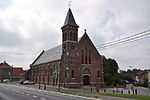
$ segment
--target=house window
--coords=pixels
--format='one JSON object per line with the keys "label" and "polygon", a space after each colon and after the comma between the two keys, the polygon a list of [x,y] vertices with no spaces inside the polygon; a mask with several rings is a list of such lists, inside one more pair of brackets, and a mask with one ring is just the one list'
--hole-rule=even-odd
{"label": "house window", "polygon": [[100,75],[99,71],[97,71],[97,72],[97,76],[99,79]]}
{"label": "house window", "polygon": [[84,64],[84,50],[82,50],[81,53],[81,63]]}
{"label": "house window", "polygon": [[86,61],[88,60],[87,57],[87,47],[85,47],[85,64],[89,63]]}
{"label": "house window", "polygon": [[71,78],[74,78],[74,70],[72,70],[71,74]]}
{"label": "house window", "polygon": [[89,64],[91,64],[91,50],[89,50]]}

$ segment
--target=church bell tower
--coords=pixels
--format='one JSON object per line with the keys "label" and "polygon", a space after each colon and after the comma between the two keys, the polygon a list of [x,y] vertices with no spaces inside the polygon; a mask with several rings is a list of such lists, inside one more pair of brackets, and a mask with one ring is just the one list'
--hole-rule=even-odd
{"label": "church bell tower", "polygon": [[78,41],[78,30],[79,26],[76,24],[74,17],[70,8],[69,8],[66,18],[64,24],[61,29],[62,29],[62,31],[63,35],[62,33],[63,38],[62,36],[62,40],[63,44],[65,42],[73,42]]}
{"label": "church bell tower", "polygon": [[61,29],[62,29],[62,44],[63,48],[62,46],[63,50],[62,51],[67,53],[71,52],[69,51],[72,50],[76,48],[76,45],[78,41],[78,29],[79,27],[76,23],[74,17],[70,8],[69,8],[66,18],[64,24]]}
{"label": "church bell tower", "polygon": [[77,79],[77,75],[76,77],[77,71],[78,59],[78,52],[77,54],[78,50],[77,48],[78,44],[78,30],[79,26],[76,23],[74,17],[70,8],[69,8],[64,24],[61,29],[62,29],[62,49],[63,65],[63,69],[62,73],[64,73],[65,79],[64,78],[64,83],[69,83],[65,85],[67,86],[65,87],[70,87],[71,83]]}

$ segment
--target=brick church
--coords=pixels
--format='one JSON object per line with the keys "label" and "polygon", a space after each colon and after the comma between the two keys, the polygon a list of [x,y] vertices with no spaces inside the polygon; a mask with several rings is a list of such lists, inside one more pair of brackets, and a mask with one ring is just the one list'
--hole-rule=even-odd
{"label": "brick church", "polygon": [[86,30],[81,38],[78,38],[78,30],[79,26],[76,23],[74,17],[70,8],[69,8],[64,24],[61,29],[62,29],[62,45],[60,45],[49,50],[45,51],[43,50],[41,53],[34,61],[30,66],[31,74],[31,80],[36,82],[37,83],[42,84],[55,85],[59,85],[65,87],[70,87],[79,88],[85,86],[90,86],[94,87],[98,86],[99,88],[103,88],[104,84],[103,73],[102,57],[99,53],[94,45],[86,32]]}

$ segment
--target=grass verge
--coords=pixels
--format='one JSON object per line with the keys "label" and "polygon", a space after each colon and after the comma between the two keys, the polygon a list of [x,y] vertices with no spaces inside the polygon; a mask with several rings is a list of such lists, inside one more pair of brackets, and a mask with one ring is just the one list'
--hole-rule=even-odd
{"label": "grass verge", "polygon": [[142,100],[150,100],[150,96],[142,95],[137,95],[129,94],[131,95],[127,94],[122,94],[112,93],[108,93],[94,92],[81,90],[70,90],[68,91],[75,92],[87,93],[101,95],[110,96],[119,97],[128,98]]}

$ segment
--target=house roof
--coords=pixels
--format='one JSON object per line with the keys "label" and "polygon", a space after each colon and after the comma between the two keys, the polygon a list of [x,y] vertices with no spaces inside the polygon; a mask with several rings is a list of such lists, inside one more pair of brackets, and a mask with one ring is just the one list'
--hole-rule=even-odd
{"label": "house roof", "polygon": [[68,25],[71,26],[79,27],[76,23],[74,17],[70,8],[69,8],[66,18],[64,24],[62,28]]}
{"label": "house roof", "polygon": [[3,63],[0,63],[0,68],[12,68],[8,63],[4,61]]}
{"label": "house roof", "polygon": [[42,52],[32,64],[32,66],[40,64],[49,62],[61,59],[62,51],[62,45],[58,46],[49,50],[45,51]]}
{"label": "house roof", "polygon": [[23,68],[19,68],[15,67],[14,69],[13,67],[13,74],[15,75],[19,75],[24,73]]}

